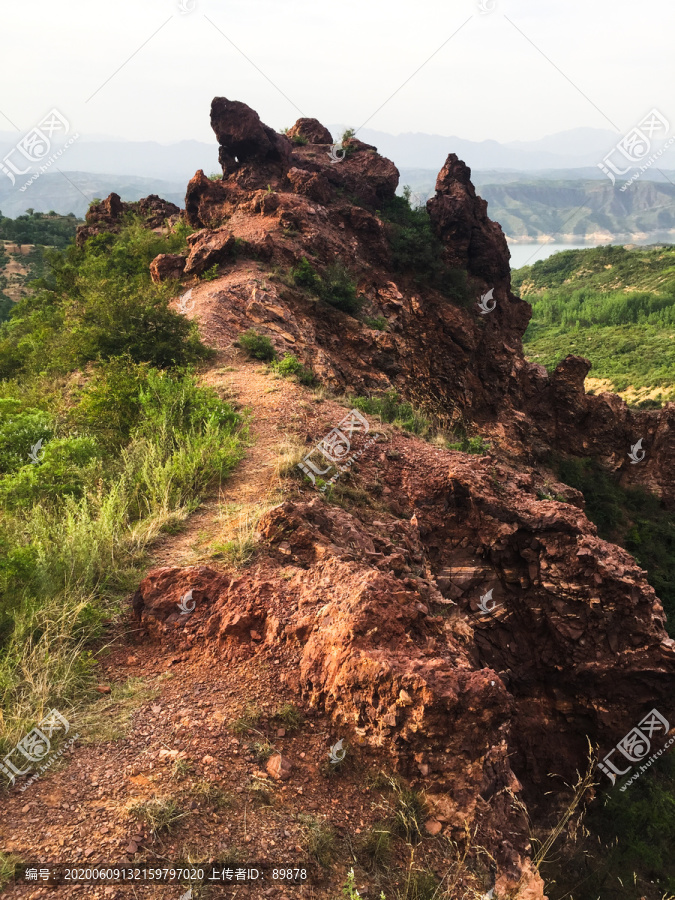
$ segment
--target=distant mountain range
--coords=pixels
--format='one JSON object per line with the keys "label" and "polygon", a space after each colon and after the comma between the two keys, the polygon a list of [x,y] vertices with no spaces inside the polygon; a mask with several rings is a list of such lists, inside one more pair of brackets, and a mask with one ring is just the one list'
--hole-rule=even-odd
{"label": "distant mountain range", "polygon": [[[534,141],[519,141],[502,143],[492,140],[476,142],[457,137],[415,133],[393,134],[365,128],[358,132],[359,138],[378,147],[379,152],[393,160],[399,168],[440,169],[449,152],[454,152],[473,169],[505,169],[528,172],[557,169],[591,169],[594,177],[603,177],[597,165],[616,143],[620,135],[605,129],[579,128],[562,132]],[[187,181],[199,167],[208,173],[219,170],[217,161],[218,147],[215,141],[211,143],[188,140],[166,145],[151,141],[140,142],[102,138],[93,139],[83,135],[74,142],[63,155],[61,168],[70,171],[127,175],[159,179]],[[0,131],[0,159],[13,148],[22,133]],[[675,150],[671,150],[669,162],[668,154],[664,154],[663,165],[675,166]],[[337,140],[345,127],[333,124],[329,129]]]}
{"label": "distant mountain range", "polygon": [[[492,140],[477,142],[459,138],[415,133],[393,135],[365,128],[358,135],[396,163],[401,172],[401,185],[410,184],[416,202],[424,202],[434,189],[436,177],[449,152],[454,152],[472,168],[472,177],[481,194],[488,200],[490,216],[500,222],[511,240],[524,241],[545,237],[557,240],[673,240],[675,224],[675,172],[663,168],[669,161],[667,152],[662,158],[659,171],[650,167],[627,192],[619,192],[596,165],[617,142],[617,135],[610,130],[579,128],[531,141],[500,143]],[[81,137],[68,147],[58,162],[61,172],[46,172],[21,192],[22,175],[14,186],[0,170],[0,209],[5,216],[15,217],[31,209],[83,216],[91,200],[116,191],[125,200],[136,200],[153,192],[182,206],[187,182],[200,167],[208,174],[218,171],[217,144],[189,140],[166,145],[151,141],[139,142]],[[12,148],[21,135],[0,131],[0,161]],[[336,139],[342,133],[342,126],[329,126]]]}

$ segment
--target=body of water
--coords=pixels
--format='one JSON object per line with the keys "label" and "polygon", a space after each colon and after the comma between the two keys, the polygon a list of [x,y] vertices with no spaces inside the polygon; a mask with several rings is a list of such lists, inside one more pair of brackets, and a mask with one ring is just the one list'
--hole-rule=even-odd
{"label": "body of water", "polygon": [[510,265],[512,269],[516,269],[526,265],[531,265],[540,260],[546,259],[555,253],[566,250],[585,249],[597,246],[602,246],[609,241],[597,244],[587,243],[583,244],[565,243],[548,243],[541,245],[536,243],[526,244],[513,244],[509,243],[509,248],[511,255]]}
{"label": "body of water", "polygon": [[664,241],[653,237],[648,240],[631,242],[618,240],[612,240],[595,243],[547,243],[542,245],[537,243],[525,244],[515,244],[508,242],[511,255],[510,265],[513,270],[526,265],[531,265],[539,260],[543,260],[556,253],[567,250],[585,249],[612,244],[616,245],[645,246],[663,243],[669,244],[673,240],[666,237]]}

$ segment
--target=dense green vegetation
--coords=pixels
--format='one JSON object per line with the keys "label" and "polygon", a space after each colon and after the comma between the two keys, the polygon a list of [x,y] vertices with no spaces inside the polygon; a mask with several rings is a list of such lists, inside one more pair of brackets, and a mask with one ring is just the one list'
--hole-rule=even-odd
{"label": "dense green vegetation", "polygon": [[630,552],[640,566],[646,570],[650,584],[654,587],[668,617],[668,627],[671,635],[675,637],[675,521],[671,512],[663,508],[658,498],[640,488],[621,488],[615,480],[597,461],[589,459],[567,459],[558,461],[557,469],[560,480],[581,491],[586,501],[586,514],[597,526],[600,537],[618,544]]}
{"label": "dense green vegetation", "polygon": [[327,266],[322,276],[318,274],[306,257],[302,257],[298,264],[291,269],[290,275],[295,284],[308,290],[330,305],[346,313],[353,315],[360,309],[361,301],[357,294],[356,285],[347,267],[339,261],[335,261]]}
{"label": "dense green vegetation", "polygon": [[452,269],[443,263],[444,248],[441,241],[434,233],[426,206],[411,206],[411,189],[406,185],[401,196],[396,196],[378,213],[390,226],[390,239],[393,267],[396,272],[411,274],[417,283],[435,288],[454,301],[463,304],[470,303],[473,299],[469,293],[465,271]]}
{"label": "dense green vegetation", "polygon": [[533,305],[533,317],[524,339],[526,356],[550,369],[570,353],[586,356],[594,365],[590,376],[609,380],[608,389],[624,392],[629,402],[646,405],[675,398],[675,246],[627,250],[618,245],[592,249],[565,251],[513,272],[513,289]]}
{"label": "dense green vegetation", "polygon": [[377,415],[383,422],[393,424],[405,430],[421,436],[427,435],[432,429],[431,421],[409,402],[402,399],[398,392],[392,389],[380,396],[364,397],[351,397],[349,401],[352,406],[366,415]]}
{"label": "dense green vegetation", "polygon": [[0,322],[5,321],[8,317],[13,305],[11,300],[4,291],[7,286],[7,279],[3,272],[4,268],[10,260],[4,249],[4,245],[0,242]]}
{"label": "dense green vegetation", "polygon": [[173,285],[153,285],[147,265],[159,252],[177,252],[185,247],[185,230],[179,227],[170,236],[158,236],[130,219],[119,235],[98,235],[82,250],[73,247],[48,253],[48,271],[0,328],[0,592],[0,750],[10,748],[50,706],[66,711],[82,702],[91,688],[96,663],[90,654],[91,640],[101,633],[102,624],[142,574],[147,546],[165,528],[172,527],[198,505],[201,493],[212,482],[225,478],[242,454],[244,433],[240,416],[211,390],[200,386],[192,366],[209,353],[200,342],[194,324],[168,307]]}
{"label": "dense green vegetation", "polygon": [[0,240],[12,241],[21,244],[35,244],[65,249],[74,238],[77,225],[82,223],[72,214],[65,216],[59,215],[53,211],[46,213],[35,212],[29,208],[25,214],[13,219],[4,217],[0,211]]}
{"label": "dense green vegetation", "polygon": [[599,798],[589,807],[584,829],[577,830],[577,843],[567,847],[562,855],[557,854],[541,868],[550,900],[623,900],[641,897],[658,899],[672,897],[675,892],[675,863],[672,852],[675,835],[675,755],[672,751],[653,763],[646,772],[622,793],[619,781],[613,788],[604,776]]}

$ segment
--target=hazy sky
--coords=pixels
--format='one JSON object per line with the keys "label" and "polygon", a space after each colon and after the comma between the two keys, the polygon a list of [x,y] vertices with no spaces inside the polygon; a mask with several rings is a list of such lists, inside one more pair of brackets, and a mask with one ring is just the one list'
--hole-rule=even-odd
{"label": "hazy sky", "polygon": [[[215,94],[246,101],[275,129],[290,124],[303,113],[325,122],[369,127],[393,133],[415,131],[497,141],[529,140],[578,126],[616,129],[623,135],[654,106],[673,123],[675,4],[670,0],[516,0],[387,0],[227,0],[24,0],[21,4],[3,0],[0,27],[0,131],[28,131],[54,106],[69,119],[73,130],[136,140],[214,140],[209,124],[209,104]],[[180,3],[195,9],[182,13]],[[493,10],[481,14],[480,3]]]}

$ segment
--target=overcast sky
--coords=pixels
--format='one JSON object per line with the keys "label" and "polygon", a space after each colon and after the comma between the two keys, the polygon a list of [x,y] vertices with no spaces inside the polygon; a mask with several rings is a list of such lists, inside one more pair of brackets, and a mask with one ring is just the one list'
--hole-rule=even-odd
{"label": "overcast sky", "polygon": [[[388,0],[117,0],[24,0],[20,4],[3,0],[0,27],[0,131],[28,131],[54,106],[69,119],[73,130],[134,140],[214,140],[209,124],[209,104],[215,94],[244,101],[256,109],[266,123],[276,128],[292,124],[302,113],[325,122],[369,127],[392,133],[425,132],[481,140],[531,140],[574,127],[614,128],[623,135],[654,106],[673,123],[675,4],[670,0],[499,0]],[[195,9],[182,13],[180,3]],[[480,13],[480,2],[492,10]]]}

